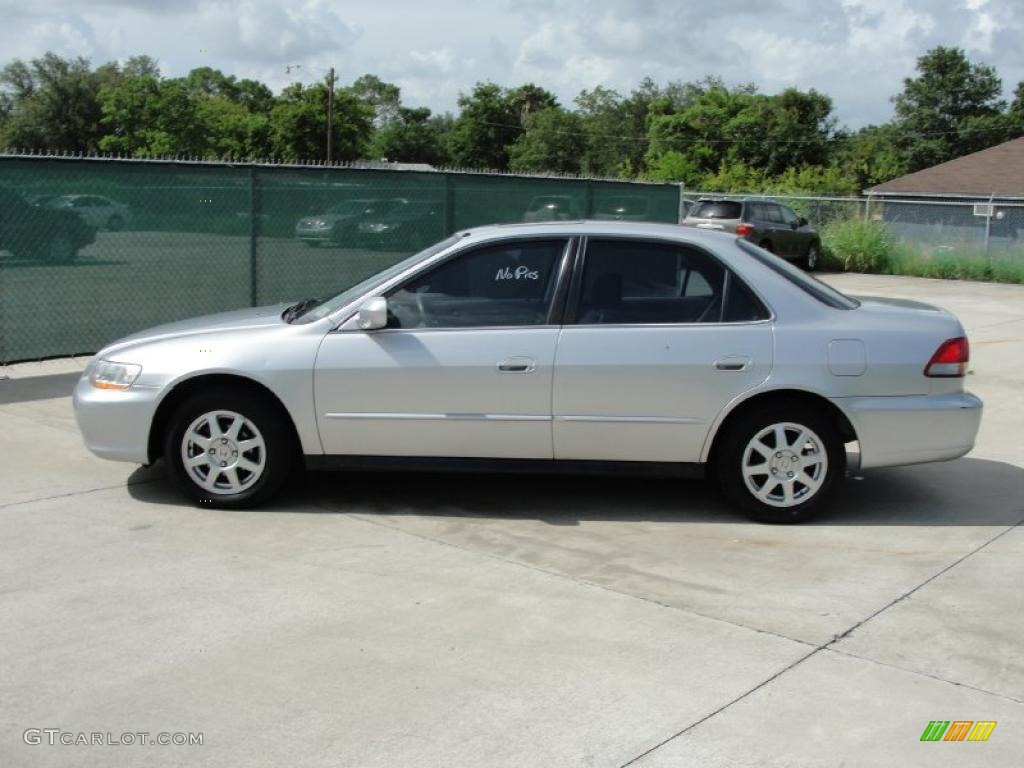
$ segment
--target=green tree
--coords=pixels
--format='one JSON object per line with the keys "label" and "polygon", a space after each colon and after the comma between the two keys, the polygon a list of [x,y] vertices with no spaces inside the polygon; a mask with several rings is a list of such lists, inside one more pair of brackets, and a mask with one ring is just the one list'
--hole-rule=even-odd
{"label": "green tree", "polygon": [[379,129],[400,118],[401,100],[399,87],[395,85],[384,81],[372,74],[367,74],[360,77],[350,86],[349,91],[355,98],[365,103],[372,109],[374,126]]}
{"label": "green tree", "polygon": [[465,167],[504,170],[508,169],[508,148],[516,139],[521,131],[519,115],[506,90],[493,83],[477,83],[471,94],[461,94],[458,100],[460,111],[452,126],[448,142],[448,149],[452,162],[458,166]]}
{"label": "green tree", "polygon": [[[295,83],[285,88],[270,114],[269,137],[272,157],[283,160],[323,159],[326,155],[327,104],[327,89],[325,84],[317,83],[310,86]],[[332,158],[340,160],[353,160],[364,156],[370,139],[373,114],[371,108],[345,88],[338,90],[335,95],[332,127],[333,137]]]}
{"label": "green tree", "polygon": [[369,156],[374,159],[402,162],[426,163],[439,166],[445,162],[444,139],[440,123],[432,117],[430,110],[426,108],[411,108],[399,107],[397,115],[384,125],[376,130],[370,143]]}
{"label": "green tree", "polygon": [[97,149],[101,132],[99,121],[101,115],[98,94],[102,81],[116,73],[107,68],[98,77],[85,58],[65,59],[49,52],[27,63],[16,59],[0,70],[0,85],[3,95],[0,99],[0,113],[3,117],[3,134],[0,138],[0,144],[23,149],[69,151],[92,151]]}
{"label": "green tree", "polygon": [[1010,123],[1003,113],[1006,104],[1000,98],[1002,84],[993,66],[971,63],[962,49],[939,46],[929,51],[917,60],[917,77],[904,79],[904,90],[893,98],[900,143],[906,154],[910,172],[1003,142],[1010,131]]}
{"label": "green tree", "polygon": [[899,129],[891,123],[878,126],[867,126],[851,135],[840,137],[833,155],[833,162],[844,171],[846,175],[854,180],[857,192],[905,174],[909,169],[907,156],[900,143]]}
{"label": "green tree", "polygon": [[511,170],[526,172],[546,171],[575,174],[580,172],[580,165],[585,146],[585,139],[580,116],[556,106],[550,106],[539,111],[526,113],[524,130],[509,149],[509,166]]}

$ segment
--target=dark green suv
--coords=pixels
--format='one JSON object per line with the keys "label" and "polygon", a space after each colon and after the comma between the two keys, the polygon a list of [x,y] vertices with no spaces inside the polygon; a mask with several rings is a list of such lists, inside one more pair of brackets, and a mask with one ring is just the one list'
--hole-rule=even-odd
{"label": "dark green suv", "polygon": [[693,205],[682,223],[687,226],[732,232],[788,260],[795,261],[808,271],[815,270],[820,259],[821,247],[819,233],[807,223],[807,219],[798,216],[789,207],[772,201],[760,199],[701,199]]}

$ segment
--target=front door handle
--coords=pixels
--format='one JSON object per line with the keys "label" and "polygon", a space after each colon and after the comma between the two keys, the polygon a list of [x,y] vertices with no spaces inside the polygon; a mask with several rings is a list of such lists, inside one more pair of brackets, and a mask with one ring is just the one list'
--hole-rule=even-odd
{"label": "front door handle", "polygon": [[726,371],[744,371],[750,364],[751,360],[749,357],[737,355],[730,355],[715,361],[714,365],[717,370]]}
{"label": "front door handle", "polygon": [[535,359],[523,356],[513,356],[505,359],[498,363],[497,367],[500,372],[515,373],[530,373],[534,371],[536,367]]}

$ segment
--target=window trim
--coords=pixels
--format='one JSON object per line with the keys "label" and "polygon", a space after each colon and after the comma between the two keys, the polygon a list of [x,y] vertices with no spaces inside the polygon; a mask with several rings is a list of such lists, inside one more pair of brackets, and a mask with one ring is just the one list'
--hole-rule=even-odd
{"label": "window trim", "polygon": [[[562,327],[597,328],[614,328],[691,327],[752,325],[772,322],[777,318],[773,308],[756,289],[740,276],[723,260],[708,250],[692,242],[669,240],[654,237],[601,235],[597,237],[581,236],[566,308],[562,321]],[[623,323],[577,323],[587,254],[591,241],[606,241],[610,240],[654,244],[690,248],[706,256],[718,264],[723,270],[723,293],[717,321],[695,322]],[[734,279],[746,288],[764,311],[765,317],[756,320],[736,321],[724,321],[724,317],[729,288]]]}
{"label": "window trim", "polygon": [[[404,275],[389,285],[381,286],[372,293],[381,296],[400,290],[406,285],[458,258],[467,257],[481,250],[501,246],[515,242],[541,242],[555,240],[565,240],[561,254],[557,257],[554,272],[554,284],[551,300],[544,323],[521,325],[509,325],[505,324],[462,326],[433,326],[425,328],[379,328],[372,333],[418,332],[531,329],[559,327],[558,321],[564,308],[564,301],[567,290],[565,286],[570,272],[568,265],[575,253],[576,242],[581,239],[574,235],[555,234],[551,236],[529,235],[485,241],[447,253],[412,273]],[[350,316],[339,326],[339,330],[351,320]]]}

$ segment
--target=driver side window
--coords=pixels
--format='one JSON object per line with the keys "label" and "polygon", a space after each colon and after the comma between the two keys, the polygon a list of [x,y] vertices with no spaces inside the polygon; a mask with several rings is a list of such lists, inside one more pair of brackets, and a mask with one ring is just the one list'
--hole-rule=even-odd
{"label": "driver side window", "polygon": [[640,241],[591,240],[588,245],[576,320],[577,324],[647,324],[719,322],[726,270],[719,262],[701,251],[683,245]]}
{"label": "driver side window", "polygon": [[406,329],[427,328],[455,328],[540,325],[546,323],[557,280],[558,267],[568,242],[564,239],[511,241],[481,248],[459,255],[397,288],[388,295],[389,327]]}

